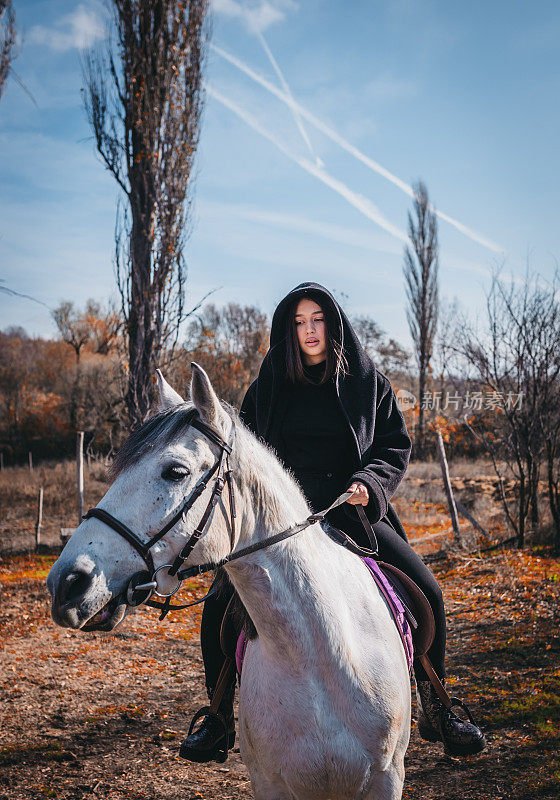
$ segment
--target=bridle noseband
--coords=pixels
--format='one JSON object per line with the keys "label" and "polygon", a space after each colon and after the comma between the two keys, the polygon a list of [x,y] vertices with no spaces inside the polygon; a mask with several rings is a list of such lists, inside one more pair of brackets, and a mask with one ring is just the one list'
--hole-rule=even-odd
{"label": "bridle noseband", "polygon": [[[125,539],[142,558],[148,569],[132,576],[124,593],[126,597],[128,605],[137,606],[144,603],[162,610],[160,620],[172,609],[186,608],[197,603],[178,606],[172,606],[169,598],[178,591],[183,578],[179,578],[177,587],[168,594],[158,593],[156,577],[160,570],[167,568],[169,575],[176,576],[181,567],[205,532],[213,510],[219,500],[226,482],[228,486],[229,500],[231,547],[235,545],[235,523],[236,513],[234,489],[229,461],[235,430],[233,423],[229,442],[225,441],[215,430],[202,421],[194,410],[188,425],[197,429],[221,449],[215,464],[203,475],[181,507],[161,529],[146,542],[126,525],[104,509],[97,507],[92,508],[83,516],[84,520],[95,518],[101,521]],[[212,494],[198,525],[172,563],[155,567],[151,550],[187,513],[205,490],[215,474],[215,479]],[[160,603],[151,599],[153,593],[165,598],[164,602]],[[202,602],[207,596],[196,602]]]}

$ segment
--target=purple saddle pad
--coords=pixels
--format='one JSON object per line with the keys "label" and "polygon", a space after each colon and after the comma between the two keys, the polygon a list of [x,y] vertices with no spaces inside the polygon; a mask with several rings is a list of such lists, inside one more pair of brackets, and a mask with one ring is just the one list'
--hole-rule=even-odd
{"label": "purple saddle pad", "polygon": [[[412,666],[414,652],[413,648],[412,631],[406,615],[405,609],[390,579],[382,570],[374,559],[368,558],[362,558],[388,605],[391,612],[403,645],[409,671]],[[247,640],[243,631],[238,638],[235,655],[237,670],[241,676]]]}
{"label": "purple saddle pad", "polygon": [[412,631],[408,620],[406,614],[404,606],[394,586],[389,577],[382,570],[375,560],[371,558],[362,558],[361,560],[366,564],[385,599],[391,612],[403,645],[409,671],[411,670],[414,654]]}

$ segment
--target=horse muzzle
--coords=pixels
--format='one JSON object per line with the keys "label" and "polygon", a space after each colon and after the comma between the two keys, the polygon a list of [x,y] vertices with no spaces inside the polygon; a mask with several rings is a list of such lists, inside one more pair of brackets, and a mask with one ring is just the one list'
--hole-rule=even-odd
{"label": "horse muzzle", "polygon": [[108,590],[103,579],[94,572],[74,567],[57,575],[53,568],[47,579],[47,585],[51,594],[51,615],[54,622],[63,627],[87,631],[98,630],[110,631],[122,621],[126,613],[126,602],[120,595],[114,596]]}

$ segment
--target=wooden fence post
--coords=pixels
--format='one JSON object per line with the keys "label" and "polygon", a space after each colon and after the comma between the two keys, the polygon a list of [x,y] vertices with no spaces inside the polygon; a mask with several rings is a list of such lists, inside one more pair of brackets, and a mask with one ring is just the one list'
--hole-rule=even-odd
{"label": "wooden fence post", "polygon": [[82,519],[84,503],[84,471],[83,450],[84,432],[80,430],[77,435],[77,449],[76,453],[77,463],[77,484],[78,506],[78,525],[81,523]]}
{"label": "wooden fence post", "polygon": [[454,535],[454,539],[457,543],[460,539],[460,533],[456,506],[451,485],[448,466],[443,441],[439,428],[436,433],[437,448],[440,461],[444,485],[447,497],[449,510],[450,512]]}
{"label": "wooden fence post", "polygon": [[473,526],[477,530],[483,535],[487,538],[489,538],[489,534],[467,509],[457,500],[455,500],[456,507],[459,513],[467,519]]}
{"label": "wooden fence post", "polygon": [[30,472],[33,472],[33,462],[32,453],[30,450],[28,454],[29,468]]}
{"label": "wooden fence post", "polygon": [[38,501],[37,516],[35,528],[35,548],[38,549],[40,544],[40,539],[42,523],[43,505],[43,487],[41,487],[39,491]]}

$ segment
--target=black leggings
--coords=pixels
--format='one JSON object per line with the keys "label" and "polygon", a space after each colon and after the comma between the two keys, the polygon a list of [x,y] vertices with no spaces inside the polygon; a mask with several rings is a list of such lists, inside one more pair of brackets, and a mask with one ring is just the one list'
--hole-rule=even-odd
{"label": "black leggings", "polygon": [[[373,525],[377,540],[380,560],[394,565],[414,580],[428,598],[434,614],[436,631],[434,640],[428,652],[431,663],[440,678],[445,678],[444,661],[445,657],[446,627],[444,605],[441,591],[432,573],[408,543],[386,522],[380,521]],[[227,605],[235,590],[227,581],[223,581],[221,592],[205,601],[201,626],[201,641],[207,688],[210,695],[216,685],[219,674],[225,658],[221,650],[219,633],[222,619]],[[417,680],[428,680],[428,676],[419,661],[414,661],[414,672]]]}

